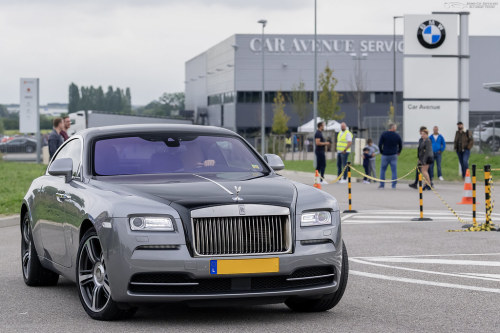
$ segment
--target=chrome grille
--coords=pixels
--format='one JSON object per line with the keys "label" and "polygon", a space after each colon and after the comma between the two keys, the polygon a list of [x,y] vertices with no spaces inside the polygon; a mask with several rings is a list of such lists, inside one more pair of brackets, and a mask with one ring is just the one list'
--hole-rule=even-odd
{"label": "chrome grille", "polygon": [[241,216],[219,217],[207,217],[193,218],[194,246],[197,255],[232,255],[251,254],[274,253],[284,253],[289,251],[291,243],[290,238],[291,233],[289,219],[288,215],[275,215],[273,216]]}

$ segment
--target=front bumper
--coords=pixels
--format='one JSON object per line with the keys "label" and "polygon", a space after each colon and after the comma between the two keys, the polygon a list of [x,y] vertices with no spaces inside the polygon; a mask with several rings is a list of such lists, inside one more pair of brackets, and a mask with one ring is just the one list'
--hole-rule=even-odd
{"label": "front bumper", "polygon": [[[279,273],[224,275],[210,275],[210,260],[240,259],[234,256],[228,257],[221,256],[213,257],[192,257],[188,249],[181,229],[175,233],[141,233],[129,231],[127,219],[113,219],[112,228],[99,230],[99,235],[105,251],[106,266],[113,300],[119,302],[138,303],[161,302],[183,302],[207,300],[256,299],[269,299],[269,303],[292,296],[314,297],[335,292],[339,286],[342,257],[342,244],[340,231],[331,233],[332,239],[326,243],[306,245],[298,239],[295,243],[293,253],[278,255],[244,255],[241,259],[249,259],[279,257]],[[168,281],[153,281],[161,284],[156,289],[154,284],[142,289],[132,285],[130,281],[140,274],[148,274],[168,276],[184,274],[183,281],[189,283],[211,284],[216,283],[219,287],[211,289],[202,289],[182,287],[177,290],[174,285],[168,285]],[[328,268],[334,273],[327,277],[316,279],[316,283],[300,283],[296,280],[291,283],[281,283],[294,278],[306,268]],[[177,245],[170,249],[137,249],[145,245],[163,245],[161,244]],[[175,221],[180,225],[180,221]]]}

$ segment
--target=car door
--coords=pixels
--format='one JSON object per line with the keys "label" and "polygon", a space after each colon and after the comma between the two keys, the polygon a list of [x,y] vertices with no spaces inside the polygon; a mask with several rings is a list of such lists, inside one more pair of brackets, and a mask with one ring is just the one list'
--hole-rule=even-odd
{"label": "car door", "polygon": [[[37,211],[41,237],[44,250],[44,256],[48,259],[56,263],[65,267],[71,267],[72,261],[69,251],[66,227],[68,223],[68,207],[71,203],[70,185],[73,181],[66,183],[64,176],[49,176],[45,176],[43,188],[40,192],[43,193],[38,203]],[[78,154],[78,159],[73,161],[73,173],[79,177],[81,147],[80,140],[75,138],[64,145],[55,157],[54,160],[62,158],[72,158]]]}
{"label": "car door", "polygon": [[18,153],[22,152],[22,148],[24,144],[26,141],[27,140],[22,138],[18,138],[10,141],[8,145],[8,152],[17,153]]}

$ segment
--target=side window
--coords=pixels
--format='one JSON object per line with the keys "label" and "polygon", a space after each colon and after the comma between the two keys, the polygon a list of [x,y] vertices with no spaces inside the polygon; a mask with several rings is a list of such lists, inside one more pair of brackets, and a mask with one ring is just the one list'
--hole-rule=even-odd
{"label": "side window", "polygon": [[65,146],[59,151],[54,160],[62,158],[71,158],[73,161],[73,177],[80,177],[81,154],[81,144],[79,139],[73,139],[64,145]]}

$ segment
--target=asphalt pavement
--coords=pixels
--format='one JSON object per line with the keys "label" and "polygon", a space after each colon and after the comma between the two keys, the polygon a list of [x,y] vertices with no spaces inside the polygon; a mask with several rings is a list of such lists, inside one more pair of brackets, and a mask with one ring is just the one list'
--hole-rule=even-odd
{"label": "asphalt pavement", "polygon": [[[99,322],[91,320],[80,305],[75,284],[62,278],[56,287],[33,288],[25,286],[21,273],[20,254],[20,235],[18,226],[0,226],[0,332],[57,332],[61,331],[82,332],[102,331],[133,332],[143,331],[160,332],[204,332],[208,331],[277,332],[500,332],[500,232],[447,232],[451,229],[461,229],[461,224],[434,193],[424,192],[424,213],[433,220],[426,222],[412,221],[418,214],[418,192],[401,183],[395,191],[389,188],[378,190],[376,184],[355,183],[352,187],[353,207],[358,213],[343,214],[343,234],[350,258],[350,276],[346,292],[340,303],[333,310],[323,313],[293,313],[285,305],[250,306],[215,308],[211,307],[191,308],[176,305],[141,308],[131,320],[116,322]],[[466,220],[471,220],[471,206],[457,206],[463,193],[463,185],[456,183],[438,183],[435,190]],[[331,184],[322,189],[338,197],[342,210],[347,209],[347,184]],[[311,183],[313,174],[283,172],[282,174],[294,180]],[[478,188],[479,213],[480,223],[484,220],[484,188]],[[493,222],[500,222],[500,216],[494,209]],[[499,197],[494,190],[494,198]]]}

